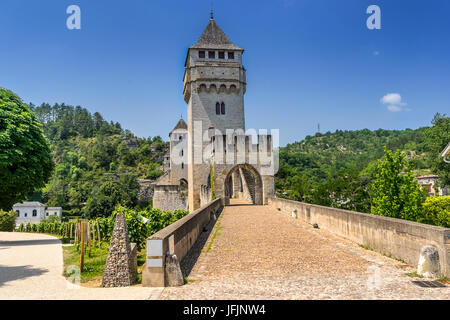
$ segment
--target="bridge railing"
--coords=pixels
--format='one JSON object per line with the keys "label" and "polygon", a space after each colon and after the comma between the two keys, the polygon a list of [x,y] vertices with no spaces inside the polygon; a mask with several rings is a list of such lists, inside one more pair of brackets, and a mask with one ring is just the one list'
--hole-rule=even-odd
{"label": "bridge railing", "polygon": [[278,198],[270,198],[267,204],[275,209],[291,214],[295,210],[298,218],[310,224],[318,224],[319,228],[323,229],[370,248],[378,252],[403,260],[412,265],[416,266],[418,262],[421,248],[426,245],[432,245],[438,249],[441,269],[441,273],[450,276],[450,229],[399,219],[368,214],[304,203]]}
{"label": "bridge railing", "polygon": [[206,225],[210,222],[211,217],[223,207],[223,199],[219,198],[214,200],[163,229],[154,234],[147,239],[147,255],[146,262],[143,267],[142,274],[142,285],[149,287],[162,287],[167,286],[167,276],[165,271],[166,265],[166,258],[168,254],[175,254],[180,262],[184,258],[194,244]]}

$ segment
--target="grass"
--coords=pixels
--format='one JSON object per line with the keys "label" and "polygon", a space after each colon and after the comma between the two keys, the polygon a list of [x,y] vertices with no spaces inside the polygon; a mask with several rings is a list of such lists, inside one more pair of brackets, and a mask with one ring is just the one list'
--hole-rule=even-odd
{"label": "grass", "polygon": [[406,273],[407,276],[415,278],[423,278],[423,276],[419,274],[415,271],[414,272],[408,273]]}
{"label": "grass", "polygon": [[[109,242],[102,242],[101,248],[92,245],[90,256],[89,256],[87,248],[85,252],[84,266],[80,281],[83,285],[90,282],[96,283],[100,283],[102,278],[105,266],[109,248]],[[67,271],[70,266],[80,266],[80,256],[81,252],[76,245],[63,247],[64,270],[63,276],[68,277],[72,276]],[[142,283],[142,267],[145,263],[146,255],[145,248],[137,252],[138,275],[138,283]]]}
{"label": "grass", "polygon": [[192,280],[185,277],[183,277],[184,283],[184,284],[193,283],[196,281],[194,280]]}
{"label": "grass", "polygon": [[436,280],[444,284],[450,284],[450,278],[448,278],[443,274]]}
{"label": "grass", "polygon": [[215,226],[215,231],[212,237],[206,250],[206,252],[210,252],[212,249],[213,243],[215,238],[220,235],[220,231],[222,230],[222,226],[220,225],[221,221],[223,215],[221,214],[217,221],[216,228]]}
{"label": "grass", "polygon": [[372,251],[374,251],[374,249],[368,246],[360,244],[359,246],[364,249]]}
{"label": "grass", "polygon": [[[85,251],[84,264],[83,272],[81,272],[81,278],[80,282],[85,283],[91,281],[98,280],[102,277],[107,257],[109,245],[108,243],[102,243],[101,248],[96,247],[92,247],[90,257],[88,254],[87,250]],[[76,245],[71,246],[63,246],[64,266],[64,276],[67,277],[71,276],[67,272],[68,267],[73,265],[80,267],[80,260],[81,250],[77,249]]]}

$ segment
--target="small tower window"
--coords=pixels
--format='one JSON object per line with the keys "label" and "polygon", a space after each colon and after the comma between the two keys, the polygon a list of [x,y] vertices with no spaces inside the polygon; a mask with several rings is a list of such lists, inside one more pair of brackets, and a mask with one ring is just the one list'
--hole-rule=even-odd
{"label": "small tower window", "polygon": [[215,59],[215,51],[208,51],[208,58],[211,59]]}
{"label": "small tower window", "polygon": [[184,163],[182,163],[181,166],[182,169],[184,169]]}
{"label": "small tower window", "polygon": [[199,58],[205,58],[205,51],[199,51]]}
{"label": "small tower window", "polygon": [[182,141],[182,136],[180,136],[179,139],[179,141]]}
{"label": "small tower window", "polygon": [[17,216],[20,217],[20,211],[18,210],[16,210]]}
{"label": "small tower window", "polygon": [[219,102],[217,102],[216,105],[216,115],[220,115],[221,107]]}
{"label": "small tower window", "polygon": [[181,150],[181,156],[184,156],[184,150]]}
{"label": "small tower window", "polygon": [[228,59],[234,59],[234,52],[228,52]]}
{"label": "small tower window", "polygon": [[37,216],[37,211],[35,208],[32,212],[32,216],[35,217]]}
{"label": "small tower window", "polygon": [[219,51],[218,55],[219,59],[225,59],[225,52],[223,52]]}
{"label": "small tower window", "polygon": [[221,114],[224,115],[225,113],[225,105],[223,101],[221,104]]}

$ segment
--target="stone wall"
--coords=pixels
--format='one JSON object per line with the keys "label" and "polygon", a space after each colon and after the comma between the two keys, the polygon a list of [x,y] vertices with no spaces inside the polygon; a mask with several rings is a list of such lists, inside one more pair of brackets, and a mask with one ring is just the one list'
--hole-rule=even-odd
{"label": "stone wall", "polygon": [[155,187],[153,199],[153,207],[165,211],[172,211],[178,209],[184,210],[188,210],[187,190],[183,189],[178,185],[156,185]]}
{"label": "stone wall", "polygon": [[199,236],[203,231],[203,229],[215,215],[223,206],[223,199],[217,199],[191,213],[165,228],[159,231],[147,239],[147,258],[142,270],[142,285],[150,287],[163,287],[168,285],[167,278],[165,271],[166,261],[167,254],[175,254],[180,262],[182,260],[194,244]]}
{"label": "stone wall", "polygon": [[200,197],[200,206],[203,206],[207,204],[211,201],[211,187],[205,186],[207,185],[203,185],[201,186]]}
{"label": "stone wall", "polygon": [[310,224],[317,223],[320,228],[353,241],[357,243],[371,248],[383,254],[389,254],[394,258],[402,259],[412,265],[417,266],[420,254],[421,248],[426,245],[434,246],[438,249],[440,260],[441,270],[446,276],[450,276],[450,229],[444,228],[398,219],[326,207],[277,198],[269,198],[269,205],[275,209],[291,214],[292,210],[297,210],[297,214],[298,218]]}

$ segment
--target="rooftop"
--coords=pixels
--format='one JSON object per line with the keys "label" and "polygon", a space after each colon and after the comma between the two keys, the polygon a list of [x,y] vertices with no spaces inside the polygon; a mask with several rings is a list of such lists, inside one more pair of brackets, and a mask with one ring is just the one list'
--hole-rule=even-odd
{"label": "rooftop", "polygon": [[204,49],[216,49],[237,50],[244,50],[234,44],[230,40],[226,35],[216,23],[212,17],[207,26],[198,40],[194,45],[189,48]]}
{"label": "rooftop", "polygon": [[29,201],[31,202],[26,202],[18,203],[14,204],[14,207],[46,207],[45,205],[39,202],[35,201]]}
{"label": "rooftop", "polygon": [[186,123],[181,117],[180,119],[174,128],[171,132],[170,131],[169,137],[171,133],[177,130],[187,130],[187,128],[188,128]]}

